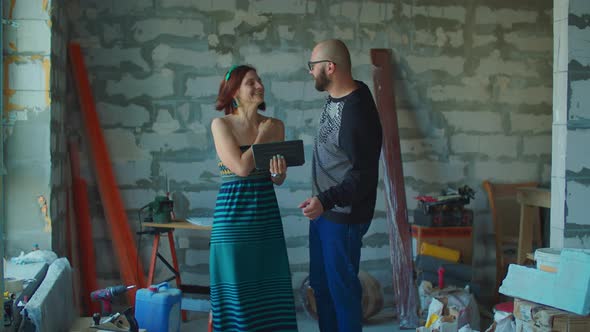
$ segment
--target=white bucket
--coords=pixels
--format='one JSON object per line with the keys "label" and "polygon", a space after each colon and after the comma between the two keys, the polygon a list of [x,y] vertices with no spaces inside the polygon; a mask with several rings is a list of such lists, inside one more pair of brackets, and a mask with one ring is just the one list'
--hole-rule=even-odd
{"label": "white bucket", "polygon": [[534,257],[536,262],[536,267],[542,271],[556,273],[559,266],[560,259],[561,249],[551,248],[540,248],[535,251]]}

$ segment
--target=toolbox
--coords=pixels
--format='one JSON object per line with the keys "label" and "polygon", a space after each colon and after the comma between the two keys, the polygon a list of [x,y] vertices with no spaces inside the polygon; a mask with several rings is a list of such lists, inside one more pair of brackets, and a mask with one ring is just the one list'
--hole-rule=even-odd
{"label": "toolbox", "polygon": [[470,209],[466,209],[461,206],[443,207],[441,208],[433,209],[428,213],[422,208],[415,209],[413,215],[414,217],[413,224],[421,226],[431,227],[456,226],[472,226],[473,222],[473,211]]}
{"label": "toolbox", "polygon": [[470,200],[474,198],[474,191],[466,185],[456,190],[449,189],[443,192],[441,196],[419,196],[415,198],[418,200],[418,205],[413,214],[413,224],[428,227],[461,227],[472,226],[473,222],[473,211],[464,207],[469,204]]}

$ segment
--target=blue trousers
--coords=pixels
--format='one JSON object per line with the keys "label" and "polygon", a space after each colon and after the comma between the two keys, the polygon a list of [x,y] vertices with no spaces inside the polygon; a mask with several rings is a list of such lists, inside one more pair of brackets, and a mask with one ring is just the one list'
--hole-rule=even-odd
{"label": "blue trousers", "polygon": [[310,222],[309,238],[310,244],[310,286],[314,289],[320,332],[353,332],[362,331],[362,289],[358,277],[362,239],[371,224],[338,224],[321,217]]}

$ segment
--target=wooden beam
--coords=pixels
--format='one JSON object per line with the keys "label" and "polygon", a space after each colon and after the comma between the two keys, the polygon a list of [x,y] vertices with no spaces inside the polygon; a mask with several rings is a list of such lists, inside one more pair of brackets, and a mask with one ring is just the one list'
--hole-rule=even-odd
{"label": "wooden beam", "polygon": [[[87,316],[92,316],[93,313],[100,312],[100,304],[97,302],[92,302],[90,298],[90,293],[98,288],[96,268],[96,258],[92,233],[91,217],[89,203],[86,181],[80,177],[80,162],[78,145],[72,142],[68,143],[72,180],[72,185],[73,207],[75,215],[77,235],[76,241],[78,252],[78,258],[76,264],[72,263],[77,270],[81,273],[81,280],[82,284],[80,288],[83,307],[83,313]],[[85,262],[85,264],[79,264],[79,262]]]}
{"label": "wooden beam", "polygon": [[393,287],[396,297],[396,307],[401,328],[415,328],[419,326],[417,314],[417,304],[418,294],[413,278],[413,267],[410,226],[408,222],[406,198],[401,157],[401,151],[393,85],[393,72],[391,64],[392,57],[390,49],[371,49],[371,61],[374,66],[373,77],[377,107],[380,116],[383,134],[382,159],[385,170],[385,198],[389,230],[390,254],[393,267]]}
{"label": "wooden beam", "polygon": [[83,56],[80,45],[76,43],[70,43],[69,52],[75,84],[78,93],[83,122],[88,140],[102,204],[104,208],[105,216],[109,227],[123,282],[127,285],[136,285],[136,288],[127,292],[130,303],[135,304],[136,289],[146,287],[143,267],[139,259],[135,242],[127,217],[121,196],[114,175],[109,154],[101,128],[99,119],[95,108],[95,104],[87,74]]}

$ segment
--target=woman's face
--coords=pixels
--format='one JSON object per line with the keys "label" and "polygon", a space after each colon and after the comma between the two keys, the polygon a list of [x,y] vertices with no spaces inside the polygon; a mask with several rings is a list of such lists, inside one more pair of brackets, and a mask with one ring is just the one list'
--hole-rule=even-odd
{"label": "woman's face", "polygon": [[258,106],[264,102],[264,87],[261,81],[255,70],[250,70],[243,79],[235,97],[237,99],[239,106],[246,105],[253,105]]}

